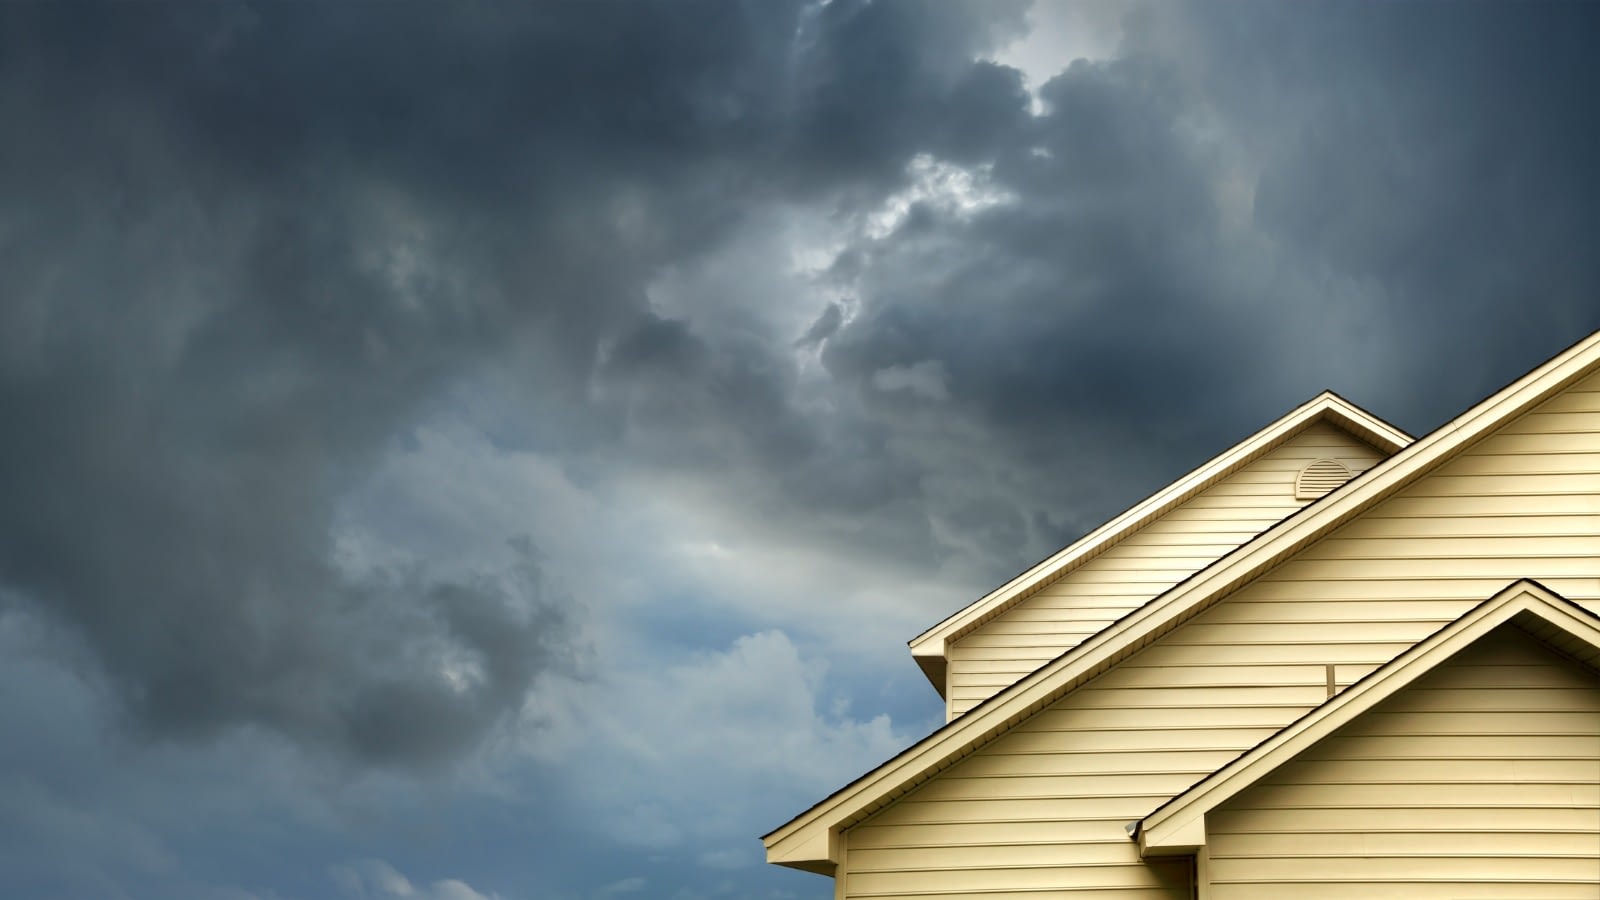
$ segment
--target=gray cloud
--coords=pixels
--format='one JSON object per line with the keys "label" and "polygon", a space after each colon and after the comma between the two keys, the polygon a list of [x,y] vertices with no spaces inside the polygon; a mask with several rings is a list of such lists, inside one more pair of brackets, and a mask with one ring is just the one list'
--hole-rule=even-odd
{"label": "gray cloud", "polygon": [[[1377,297],[1365,327],[1402,348],[1385,366],[1407,385],[1391,414],[1425,428],[1600,324],[1595,267],[1583,251],[1600,229],[1600,179],[1588,164],[1600,130],[1585,114],[1599,73],[1587,47],[1595,33],[1595,11],[1580,7],[1551,8],[1531,16],[1486,4],[1471,4],[1444,18],[1423,7],[1319,8],[1297,12],[1252,5],[1137,19],[1129,40],[1131,57],[1177,67],[1191,92],[1211,107],[1228,133],[1238,169],[1254,176],[1253,224],[1282,249],[1281,261],[1315,278],[1283,304],[1333,303],[1339,280],[1355,284]],[[1438,377],[1447,370],[1472,383]]]}
{"label": "gray cloud", "polygon": [[829,304],[802,336],[794,342],[796,347],[815,348],[837,332],[843,321],[843,308],[837,301]]}
{"label": "gray cloud", "polygon": [[[1594,266],[1581,260],[1597,226],[1597,181],[1585,160],[1597,130],[1582,114],[1598,74],[1574,42],[1595,32],[1588,11],[1570,9],[1532,20],[1495,7],[1473,7],[1441,29],[1436,9],[1283,9],[1240,5],[1214,9],[1143,8],[1131,15],[1123,57],[1075,63],[1040,89],[1044,112],[991,151],[991,179],[1013,201],[971,215],[916,209],[893,235],[841,255],[841,287],[860,298],[854,319],[830,338],[824,358],[835,377],[864,384],[886,369],[936,361],[949,375],[945,423],[962,418],[993,439],[991,460],[1035,489],[1012,500],[1024,518],[1071,517],[1051,538],[1068,538],[1322,387],[1334,387],[1412,429],[1424,430],[1599,323]],[[1002,529],[987,549],[1010,559],[1020,534]],[[905,428],[917,428],[884,396],[873,411]],[[988,484],[990,500],[1009,493],[1001,484]]]}
{"label": "gray cloud", "polygon": [[[1120,46],[1116,59],[1081,60],[1038,82],[1038,116],[1018,71],[986,61],[1024,28],[1020,6],[836,1],[832,3],[561,5],[543,7],[298,5],[0,9],[0,345],[0,579],[7,610],[56,623],[127,722],[181,747],[262,735],[355,764],[429,769],[460,761],[581,662],[595,616],[632,652],[578,691],[669,730],[676,718],[639,685],[670,671],[686,706],[735,726],[765,690],[748,674],[680,664],[782,646],[784,679],[820,660],[862,683],[819,682],[761,727],[878,751],[885,665],[825,644],[827,636],[932,621],[1195,463],[1325,386],[1421,431],[1599,324],[1593,54],[1596,13],[1587,7],[1131,5],[1119,45],[1100,32],[1064,46]],[[173,896],[161,836],[91,819],[65,781],[18,791],[0,815],[14,832],[46,819],[96,834],[106,849],[93,881],[60,887],[69,863],[40,863],[39,893],[92,894],[119,881]],[[542,467],[488,515],[448,474],[493,454],[504,478],[533,457]],[[714,792],[726,771],[703,746],[638,736],[663,771],[697,772],[678,799]],[[584,509],[584,552],[547,560],[500,543],[523,513],[546,536]],[[635,510],[676,506],[655,547],[595,534]],[[441,864],[416,869],[505,894],[524,866],[484,852],[495,878]],[[410,858],[385,848],[346,846],[306,871],[365,857]],[[575,895],[621,876],[552,875]],[[194,836],[172,844],[179,866],[209,854]],[[599,591],[575,561],[621,574]],[[785,779],[740,769],[746,794]],[[860,703],[860,720],[822,708],[840,697]],[[402,497],[395,480],[439,478]]]}
{"label": "gray cloud", "polygon": [[529,381],[529,410],[567,446],[611,442],[626,428],[643,457],[704,466],[728,455],[779,468],[807,455],[810,427],[792,411],[792,368],[760,341],[706,343],[691,324],[649,313],[643,291],[658,267],[716,245],[759,199],[826,190],[866,203],[897,185],[904,156],[928,140],[954,147],[947,114],[993,116],[991,99],[1010,91],[1005,74],[969,61],[992,30],[980,8],[836,3],[819,14],[770,3],[701,16],[682,6],[462,10],[406,3],[377,18],[348,7],[107,8],[89,22],[53,6],[7,8],[0,110],[17,128],[0,153],[3,184],[0,414],[19,426],[0,452],[0,579],[81,634],[140,726],[157,735],[203,735],[251,722],[360,760],[423,765],[456,756],[516,708],[543,671],[568,667],[573,607],[530,587],[527,561],[510,559],[511,575],[463,579],[426,570],[354,572],[336,553],[337,503],[411,426],[438,409],[450,387],[498,365]]}

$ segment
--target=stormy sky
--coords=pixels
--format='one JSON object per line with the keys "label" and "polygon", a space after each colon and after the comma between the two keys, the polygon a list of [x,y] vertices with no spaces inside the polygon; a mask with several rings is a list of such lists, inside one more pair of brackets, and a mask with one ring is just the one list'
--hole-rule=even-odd
{"label": "stormy sky", "polygon": [[831,897],[826,878],[764,866],[757,837],[936,726],[943,708],[904,650],[919,631],[1325,387],[1420,435],[1600,325],[1600,9],[1590,6],[866,2],[12,4],[0,5],[0,782],[0,895],[18,898],[557,900]]}

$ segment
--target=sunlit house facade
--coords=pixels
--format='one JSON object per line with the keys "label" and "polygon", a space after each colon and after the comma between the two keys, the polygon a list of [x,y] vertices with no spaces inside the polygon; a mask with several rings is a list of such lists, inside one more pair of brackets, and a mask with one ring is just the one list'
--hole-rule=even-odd
{"label": "sunlit house facade", "polygon": [[1600,333],[1573,347],[1416,441],[1332,393],[1317,397],[910,642],[913,656],[945,699],[948,724],[764,837],[769,862],[833,876],[836,898],[1185,900],[1189,898],[1600,898],[1600,379]]}

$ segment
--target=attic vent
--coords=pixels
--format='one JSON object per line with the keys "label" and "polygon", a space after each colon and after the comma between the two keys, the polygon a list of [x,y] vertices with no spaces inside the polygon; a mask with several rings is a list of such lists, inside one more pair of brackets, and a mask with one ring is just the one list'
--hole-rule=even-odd
{"label": "attic vent", "polygon": [[1300,471],[1296,479],[1294,495],[1296,499],[1314,499],[1325,495],[1350,479],[1352,474],[1348,467],[1337,460],[1325,458],[1312,461]]}

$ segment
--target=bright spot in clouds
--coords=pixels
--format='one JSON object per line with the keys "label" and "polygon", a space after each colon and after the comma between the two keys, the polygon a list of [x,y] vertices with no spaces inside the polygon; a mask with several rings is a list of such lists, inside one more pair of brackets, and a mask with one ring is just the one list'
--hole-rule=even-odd
{"label": "bright spot in clouds", "polygon": [[973,170],[939,160],[927,154],[918,154],[907,163],[906,172],[910,185],[886,199],[881,208],[868,217],[864,233],[869,239],[880,240],[892,234],[904,223],[914,207],[920,205],[958,217],[968,217],[983,210],[1008,203],[1016,198],[1006,190],[995,184],[991,177],[991,167],[986,165]]}

